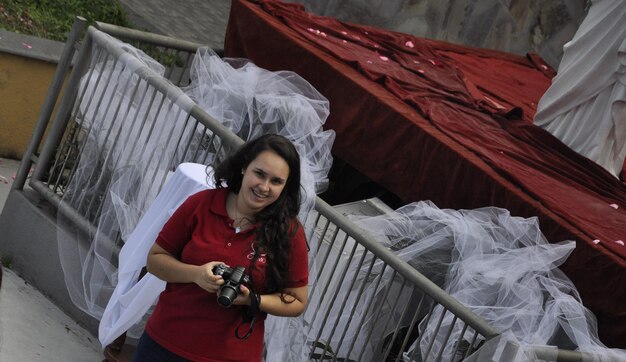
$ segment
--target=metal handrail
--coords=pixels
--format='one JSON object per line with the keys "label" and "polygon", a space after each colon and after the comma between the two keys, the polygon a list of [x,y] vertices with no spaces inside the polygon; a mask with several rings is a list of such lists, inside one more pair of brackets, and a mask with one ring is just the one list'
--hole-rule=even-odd
{"label": "metal handrail", "polygon": [[97,22],[93,25],[98,29],[114,37],[124,39],[133,39],[140,42],[148,44],[161,46],[172,49],[190,52],[194,52],[199,48],[203,46],[202,44],[183,40],[163,35],[147,32],[111,24],[101,22]]}

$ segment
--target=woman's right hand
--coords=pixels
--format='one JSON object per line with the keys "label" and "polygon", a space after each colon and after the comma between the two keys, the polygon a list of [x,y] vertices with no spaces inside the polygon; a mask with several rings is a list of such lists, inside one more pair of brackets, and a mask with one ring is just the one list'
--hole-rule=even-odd
{"label": "woman's right hand", "polygon": [[222,276],[213,274],[213,268],[218,265],[224,263],[220,261],[213,261],[198,267],[199,272],[194,281],[200,287],[211,293],[217,293],[220,287],[224,282]]}

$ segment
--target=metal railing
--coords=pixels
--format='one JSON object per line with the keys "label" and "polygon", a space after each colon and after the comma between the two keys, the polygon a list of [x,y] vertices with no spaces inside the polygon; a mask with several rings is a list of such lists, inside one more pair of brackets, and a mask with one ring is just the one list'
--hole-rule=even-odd
{"label": "metal railing", "polygon": [[[84,19],[78,19],[70,35],[35,130],[13,185],[16,190],[24,187],[31,164],[36,166],[28,184],[86,233],[96,228],[103,198],[93,197],[81,203],[80,209],[67,203],[64,198],[81,159],[95,156],[85,151],[88,144],[100,145],[93,167],[102,175],[131,162],[128,155],[145,153],[141,146],[153,137],[162,137],[175,152],[151,155],[140,172],[150,172],[155,164],[173,170],[180,161],[205,163],[212,159],[219,158],[240,146],[244,141],[192,102],[184,101],[178,86],[188,84],[189,67],[199,45],[166,37],[101,23],[85,30]],[[499,332],[405,262],[321,199],[317,198],[315,208],[317,216],[313,218],[316,242],[311,251],[315,256],[313,268],[318,280],[310,292],[310,302],[304,317],[309,331],[309,357],[313,360],[402,360],[410,346],[414,346],[417,360],[460,360],[472,353],[485,341],[498,336]],[[142,64],[133,64],[136,81],[132,96],[137,102],[156,113],[145,112],[142,116],[130,111],[130,106],[121,102],[105,104],[96,92],[115,92],[119,79],[97,72],[96,62],[115,70],[120,59],[129,57],[127,52],[109,38],[107,34],[131,43],[148,45],[147,50],[168,60],[164,77],[155,73]],[[112,126],[104,138],[92,138],[93,120],[88,128],[84,123],[88,112],[112,116],[113,122],[122,122],[125,128]],[[150,132],[149,120],[167,111],[171,118],[171,129],[167,135],[157,135]],[[110,179],[95,177],[88,183],[105,195],[110,187]],[[159,191],[166,178],[156,173],[147,189]],[[580,353],[563,351],[560,361],[581,361]],[[67,74],[68,78],[53,123],[49,122]],[[430,326],[428,335],[417,325]],[[48,128],[48,134],[42,146],[44,132]],[[110,244],[119,244],[121,240],[110,240]],[[118,65],[128,70],[129,65]]]}
{"label": "metal railing", "polygon": [[[63,214],[86,232],[92,232],[101,212],[102,201],[110,185],[110,180],[101,177],[104,170],[114,170],[129,163],[132,154],[146,152],[145,146],[155,138],[159,137],[177,152],[152,155],[144,161],[139,172],[154,172],[156,164],[173,170],[181,161],[206,163],[209,156],[222,157],[231,150],[241,145],[243,141],[193,103],[168,79],[128,57],[124,49],[107,37],[106,33],[90,26],[84,38],[55,115],[40,153],[36,156],[35,151],[39,146],[51,112],[47,110],[55,103],[60,87],[55,79],[54,90],[45,102],[45,112],[37,126],[37,130],[25,155],[22,166],[13,187],[22,189],[26,178],[24,172],[30,168],[29,161],[35,164],[29,185],[54,205]],[[86,159],[84,154],[91,141],[101,153],[86,184],[100,190],[89,200],[85,200],[85,208],[77,210],[62,202],[81,159]],[[155,108],[155,112],[145,112],[140,118],[128,103],[111,101],[121,80],[95,66],[99,64],[110,70],[136,68],[136,79],[131,101],[145,104],[145,108]],[[185,125],[173,124],[167,135],[153,133],[155,120],[159,117],[170,117],[182,121]],[[63,80],[67,72],[75,47],[67,45],[56,75]],[[166,67],[166,74],[181,84],[189,81],[180,75],[185,71],[174,63]],[[102,125],[94,123],[108,121],[102,117],[107,117],[114,122],[108,132],[94,136],[94,129]],[[152,191],[160,189],[165,181],[165,174],[155,175],[147,189]],[[173,51],[169,48],[157,54],[184,54],[188,64],[193,57],[192,52],[184,50]],[[77,42],[78,37],[75,32],[82,30],[80,22],[75,28],[70,38]],[[89,92],[101,92],[99,99]],[[108,95],[108,101],[104,103],[102,95]],[[140,138],[131,140],[132,135]],[[155,36],[145,32],[151,38]],[[183,44],[188,50],[189,44]]]}

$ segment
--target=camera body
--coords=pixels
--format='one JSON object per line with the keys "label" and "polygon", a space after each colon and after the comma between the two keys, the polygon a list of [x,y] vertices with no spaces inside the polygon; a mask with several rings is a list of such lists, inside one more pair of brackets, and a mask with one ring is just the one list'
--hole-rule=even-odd
{"label": "camera body", "polygon": [[222,276],[224,283],[220,288],[217,294],[217,301],[219,305],[226,308],[230,307],[237,296],[240,292],[240,285],[243,284],[249,286],[250,282],[249,276],[245,274],[245,268],[242,266],[238,266],[234,268],[230,268],[224,264],[220,264],[215,266],[212,271],[214,275],[218,275]]}

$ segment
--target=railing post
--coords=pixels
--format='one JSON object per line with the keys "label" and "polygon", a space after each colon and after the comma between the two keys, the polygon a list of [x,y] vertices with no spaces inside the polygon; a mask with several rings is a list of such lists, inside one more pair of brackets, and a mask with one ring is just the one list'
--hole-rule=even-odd
{"label": "railing post", "polygon": [[85,37],[77,58],[77,61],[72,71],[58,109],[50,128],[40,155],[37,160],[35,169],[32,176],[32,180],[40,180],[45,172],[45,167],[54,155],[64,133],[67,121],[72,110],[73,103],[82,74],[82,71],[88,64],[93,43],[89,31]]}
{"label": "railing post", "polygon": [[21,161],[13,184],[11,189],[18,190],[22,190],[26,181],[30,168],[34,160],[36,151],[40,144],[49,122],[63,84],[72,62],[73,57],[75,53],[75,45],[79,40],[85,29],[86,25],[86,19],[82,17],[77,16],[74,22],[55,71],[54,77],[43,104],[36,123],[33,132]]}

